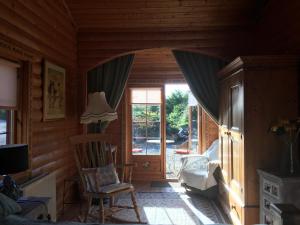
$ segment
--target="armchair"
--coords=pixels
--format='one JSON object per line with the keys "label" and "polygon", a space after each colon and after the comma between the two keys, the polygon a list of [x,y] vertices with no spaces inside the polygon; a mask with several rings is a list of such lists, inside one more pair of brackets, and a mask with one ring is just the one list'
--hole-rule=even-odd
{"label": "armchair", "polygon": [[179,174],[179,179],[185,187],[197,189],[201,191],[205,191],[216,186],[217,184],[213,174],[218,166],[217,160],[218,154],[218,140],[215,140],[203,155],[196,154],[186,155],[181,158],[182,165]]}

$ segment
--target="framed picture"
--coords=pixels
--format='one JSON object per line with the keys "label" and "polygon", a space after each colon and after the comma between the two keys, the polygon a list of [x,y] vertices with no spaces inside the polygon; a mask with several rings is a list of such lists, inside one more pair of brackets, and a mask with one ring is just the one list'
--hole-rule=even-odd
{"label": "framed picture", "polygon": [[44,62],[44,75],[43,98],[43,120],[45,121],[65,118],[65,69],[50,62],[46,60]]}

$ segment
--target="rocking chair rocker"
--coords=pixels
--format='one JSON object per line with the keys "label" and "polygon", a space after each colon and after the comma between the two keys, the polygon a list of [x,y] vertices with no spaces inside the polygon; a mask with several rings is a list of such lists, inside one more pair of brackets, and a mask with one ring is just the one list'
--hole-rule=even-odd
{"label": "rocking chair rocker", "polygon": [[[79,135],[70,138],[71,144],[75,146],[75,158],[82,185],[84,190],[84,194],[87,198],[88,203],[88,207],[84,217],[84,221],[85,223],[90,212],[93,199],[99,199],[99,222],[104,223],[106,218],[109,217],[120,222],[137,223],[133,221],[127,221],[114,217],[113,214],[123,209],[134,209],[139,224],[141,222],[139,211],[136,201],[134,188],[131,182],[132,169],[135,164],[127,164],[116,168],[121,168],[122,170],[121,180],[120,182],[115,169],[116,160],[117,146],[113,144],[112,136],[105,134],[89,134],[85,135]],[[130,193],[133,206],[124,206],[115,204],[114,198],[121,193]],[[104,207],[103,198],[109,198],[109,204],[108,208]],[[124,183],[125,173],[126,168],[128,168],[128,183]]]}

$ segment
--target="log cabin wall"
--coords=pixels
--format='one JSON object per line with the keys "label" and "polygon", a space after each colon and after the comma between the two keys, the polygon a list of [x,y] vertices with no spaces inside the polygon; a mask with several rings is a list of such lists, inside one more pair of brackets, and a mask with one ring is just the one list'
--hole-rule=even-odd
{"label": "log cabin wall", "polygon": [[268,1],[261,13],[261,16],[258,18],[257,25],[253,27],[252,32],[250,32],[254,35],[249,36],[249,53],[254,54],[289,54],[300,55],[300,16],[299,12],[300,8],[300,2],[296,1],[272,0],[273,1]]}
{"label": "log cabin wall", "polygon": [[[78,104],[76,90],[78,88],[77,69],[77,56],[76,31],[63,3],[64,2],[59,0],[51,1],[12,1],[0,0],[0,40],[5,41],[6,44],[0,46],[0,53],[2,57],[6,57],[15,60],[23,60],[28,61],[31,66],[31,72],[29,75],[29,93],[22,93],[24,96],[30,94],[29,99],[29,117],[28,132],[30,150],[31,170],[33,176],[43,172],[55,172],[57,179],[57,202],[58,212],[62,207],[62,191],[64,179],[73,175],[76,171],[72,153],[68,141],[69,137],[78,134],[80,130],[77,112],[77,106]],[[43,101],[42,97],[43,93],[42,82],[42,61],[46,59],[66,69],[66,118],[60,120],[43,122]]]}
{"label": "log cabin wall", "polygon": [[218,139],[219,136],[218,131],[218,126],[214,120],[212,120],[210,116],[202,109],[201,112],[201,120],[202,124],[201,129],[201,142],[200,140],[201,145],[201,149],[200,149],[202,153],[211,145],[214,140]]}
{"label": "log cabin wall", "polygon": [[[249,49],[245,51],[252,55],[271,54],[283,54],[299,56],[300,54],[300,16],[299,12],[300,8],[300,1],[288,1],[280,0],[276,1],[272,0],[273,1],[268,1],[261,13],[261,15],[258,19],[257,26],[253,27],[251,33],[253,34],[247,37],[248,40],[244,40],[248,43]],[[300,80],[298,77],[298,90],[300,90]],[[300,104],[298,107],[298,117],[300,114]],[[300,98],[300,91],[298,94],[298,101]],[[300,146],[298,150],[300,156]]]}

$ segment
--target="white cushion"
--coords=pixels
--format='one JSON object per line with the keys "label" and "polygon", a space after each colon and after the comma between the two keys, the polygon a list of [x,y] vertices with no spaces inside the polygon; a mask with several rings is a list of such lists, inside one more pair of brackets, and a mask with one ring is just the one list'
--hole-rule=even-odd
{"label": "white cushion", "polygon": [[218,159],[218,155],[219,141],[217,138],[204,153],[203,155],[204,155],[210,159],[208,160],[216,160]]}

